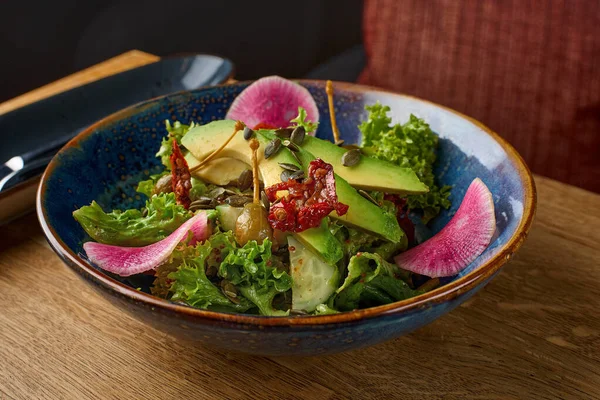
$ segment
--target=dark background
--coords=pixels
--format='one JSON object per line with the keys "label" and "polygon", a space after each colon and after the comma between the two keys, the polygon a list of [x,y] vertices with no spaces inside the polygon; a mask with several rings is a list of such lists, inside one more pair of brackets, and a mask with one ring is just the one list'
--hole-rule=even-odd
{"label": "dark background", "polygon": [[[236,66],[236,79],[251,79],[270,74],[277,74],[290,78],[312,76],[323,70],[322,64],[342,53],[347,54],[361,44],[361,24],[362,0],[304,0],[300,2],[270,0],[262,1],[229,0],[199,1],[184,0],[168,1],[161,0],[135,1],[94,0],[29,1],[3,0],[0,4],[0,50],[2,54],[0,66],[0,102],[6,100],[131,49],[138,49],[161,56],[189,53],[211,53],[230,58]],[[338,73],[354,76],[359,66],[351,66],[339,57],[336,66]]]}

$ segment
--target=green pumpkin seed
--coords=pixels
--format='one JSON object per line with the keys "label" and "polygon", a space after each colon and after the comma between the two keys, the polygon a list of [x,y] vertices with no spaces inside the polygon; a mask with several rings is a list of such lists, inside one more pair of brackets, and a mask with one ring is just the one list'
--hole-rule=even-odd
{"label": "green pumpkin seed", "polygon": [[293,128],[283,128],[275,130],[275,135],[281,138],[287,139],[290,138],[292,131],[293,133]]}
{"label": "green pumpkin seed", "polygon": [[299,180],[304,178],[304,171],[300,170],[294,172],[290,175],[290,179]]}
{"label": "green pumpkin seed", "polygon": [[254,136],[254,131],[250,128],[246,126],[243,131],[243,136],[245,140],[248,140]]}
{"label": "green pumpkin seed", "polygon": [[369,193],[361,189],[359,189],[358,192],[359,194],[374,204],[378,206],[379,206],[379,203],[372,197],[371,197]]}
{"label": "green pumpkin seed", "polygon": [[342,165],[349,167],[353,166],[359,163],[360,160],[362,155],[360,150],[358,149],[353,149],[344,153],[341,158]]}
{"label": "green pumpkin seed", "polygon": [[251,187],[252,183],[253,176],[252,175],[252,171],[248,169],[245,169],[240,175],[237,180],[237,187],[241,190],[239,191],[244,191]]}
{"label": "green pumpkin seed", "polygon": [[270,208],[270,202],[265,192],[263,191],[262,190],[260,196],[262,204],[266,211],[268,212]]}
{"label": "green pumpkin seed", "polygon": [[293,309],[289,311],[289,314],[292,315],[301,316],[309,314],[304,310],[293,310]]}
{"label": "green pumpkin seed", "polygon": [[218,271],[217,272],[217,268],[214,266],[208,266],[205,271],[206,276],[210,278],[216,276]]}
{"label": "green pumpkin seed", "polygon": [[299,147],[294,143],[289,140],[285,140],[281,143],[290,150],[294,152],[295,152],[299,151]]}
{"label": "green pumpkin seed", "polygon": [[238,195],[234,195],[229,197],[224,201],[231,206],[236,207],[242,207],[253,200],[250,197]]}
{"label": "green pumpkin seed", "polygon": [[290,179],[291,175],[295,172],[293,172],[289,170],[283,170],[280,175],[280,178],[282,182],[286,182]]}
{"label": "green pumpkin seed", "polygon": [[264,158],[267,159],[278,152],[281,147],[282,142],[279,138],[275,138],[265,147],[264,154]]}
{"label": "green pumpkin seed", "polygon": [[290,138],[291,142],[292,142],[299,146],[303,143],[306,133],[305,128],[302,126],[297,126],[293,131],[291,134]]}
{"label": "green pumpkin seed", "polygon": [[291,154],[293,157],[297,162],[301,167],[302,165],[302,163],[296,152],[293,152],[292,150]]}
{"label": "green pumpkin seed", "polygon": [[299,170],[300,169],[297,165],[288,163],[280,163],[282,162],[278,163],[281,168],[287,170],[294,172]]}
{"label": "green pumpkin seed", "polygon": [[222,187],[217,187],[209,192],[206,196],[216,200],[217,200],[222,197],[225,193],[225,189]]}

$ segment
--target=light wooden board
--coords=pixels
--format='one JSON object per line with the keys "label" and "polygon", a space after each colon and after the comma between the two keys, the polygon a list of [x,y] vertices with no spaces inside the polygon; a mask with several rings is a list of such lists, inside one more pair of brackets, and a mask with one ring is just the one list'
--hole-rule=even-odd
{"label": "light wooden board", "polygon": [[448,315],[409,335],[374,347],[320,358],[264,358],[225,353],[176,339],[145,325],[123,312],[93,290],[65,266],[47,245],[33,214],[0,228],[0,399],[45,398],[54,399],[143,398],[244,399],[251,398],[384,399],[391,398],[414,399],[591,399],[600,398],[600,196],[538,176],[539,207],[535,223],[525,244],[497,278],[464,305]]}

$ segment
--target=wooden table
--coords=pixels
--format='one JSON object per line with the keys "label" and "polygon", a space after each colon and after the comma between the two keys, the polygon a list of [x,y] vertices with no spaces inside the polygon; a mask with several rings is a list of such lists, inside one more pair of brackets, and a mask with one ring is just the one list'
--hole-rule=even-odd
{"label": "wooden table", "polygon": [[[93,399],[102,398],[191,398],[196,399],[291,398],[393,398],[420,399],[424,398],[583,399],[600,398],[600,196],[544,178],[536,177],[539,193],[539,210],[528,240],[500,275],[462,307],[413,334],[367,349],[318,358],[262,358],[229,354],[175,339],[130,317],[91,289],[59,260],[46,243],[34,215],[29,215],[0,229],[0,399],[43,398]],[[154,56],[138,52],[128,53],[62,82],[62,88],[111,72],[155,60]],[[54,85],[25,96],[29,102],[57,89]],[[0,106],[3,111],[24,103],[23,98]]]}

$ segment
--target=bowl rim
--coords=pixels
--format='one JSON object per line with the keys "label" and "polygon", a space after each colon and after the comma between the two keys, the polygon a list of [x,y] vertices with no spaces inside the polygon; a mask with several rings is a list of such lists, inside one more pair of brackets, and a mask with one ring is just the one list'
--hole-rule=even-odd
{"label": "bowl rim", "polygon": [[[495,274],[512,256],[521,247],[531,227],[534,218],[537,201],[537,193],[533,175],[516,149],[504,139],[481,122],[452,109],[424,99],[372,86],[343,82],[334,82],[334,87],[354,92],[374,91],[407,98],[430,104],[452,113],[474,124],[496,141],[500,145],[516,168],[524,189],[524,206],[521,220],[514,234],[499,250],[496,254],[474,270],[456,280],[418,296],[389,304],[335,314],[310,316],[278,317],[216,312],[177,304],[137,290],[118,281],[89,265],[76,254],[59,238],[54,229],[47,222],[48,218],[44,207],[47,181],[58,165],[57,156],[53,158],[44,172],[36,195],[36,208],[39,221],[45,236],[54,251],[72,268],[77,267],[104,288],[133,302],[144,304],[154,309],[169,313],[182,314],[197,321],[225,322],[245,325],[274,327],[343,324],[387,315],[404,313],[428,307],[451,300],[472,289]],[[164,98],[203,90],[207,88],[201,88],[191,91],[182,91],[153,98],[125,108],[102,119],[86,128],[63,147],[57,154],[85,139],[97,129],[131,115]],[[324,85],[326,80],[296,79],[298,83]],[[234,81],[212,86],[218,87],[248,84],[254,81]]]}

